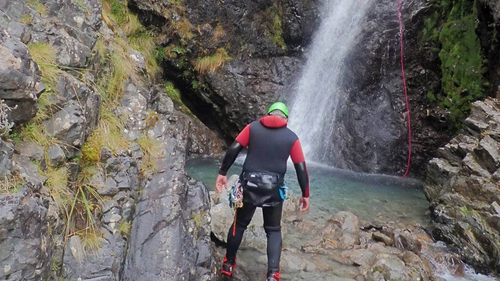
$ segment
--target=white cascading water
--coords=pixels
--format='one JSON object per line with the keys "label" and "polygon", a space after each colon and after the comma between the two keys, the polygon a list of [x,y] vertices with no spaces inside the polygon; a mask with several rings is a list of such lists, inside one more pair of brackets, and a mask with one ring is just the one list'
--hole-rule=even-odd
{"label": "white cascading water", "polygon": [[330,0],[325,2],[325,17],[314,37],[311,48],[308,54],[308,59],[299,81],[292,102],[289,128],[295,131],[301,140],[305,153],[309,159],[316,161],[321,160],[321,143],[329,141],[334,124],[337,107],[340,96],[344,90],[340,86],[343,72],[345,68],[344,59],[349,53],[362,26],[366,13],[374,0]]}

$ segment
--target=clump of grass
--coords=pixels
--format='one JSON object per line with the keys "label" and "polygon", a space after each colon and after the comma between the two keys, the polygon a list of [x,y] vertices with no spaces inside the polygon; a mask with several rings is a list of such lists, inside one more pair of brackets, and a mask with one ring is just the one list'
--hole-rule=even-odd
{"label": "clump of grass", "polygon": [[29,141],[33,142],[45,148],[47,148],[54,144],[62,144],[62,142],[56,139],[51,135],[47,132],[44,126],[41,122],[36,122],[32,121],[27,123],[22,130],[19,135],[21,140]]}
{"label": "clump of grass", "polygon": [[38,12],[41,16],[45,16],[47,11],[46,10],[45,6],[38,0],[31,0],[27,2],[28,6],[32,8]]}
{"label": "clump of grass", "polygon": [[12,174],[9,176],[5,176],[2,178],[0,178],[0,194],[11,193],[15,193],[19,191],[26,182],[22,176],[16,171],[12,171]]}
{"label": "clump of grass", "polygon": [[35,43],[28,45],[28,46],[32,59],[37,63],[40,68],[42,75],[42,80],[45,85],[50,87],[55,88],[56,83],[59,76],[62,72],[57,65],[56,59],[57,53],[55,49],[51,44],[47,43]]}
{"label": "clump of grass", "polygon": [[187,40],[193,38],[194,36],[194,32],[193,34],[194,27],[186,17],[183,17],[178,20],[172,20],[170,21],[170,25],[171,29],[177,33],[183,40]]}
{"label": "clump of grass", "polygon": [[31,23],[32,19],[32,16],[29,14],[27,13],[25,14],[21,17],[20,17],[19,21],[24,24],[26,25],[30,23]]}
{"label": "clump of grass", "polygon": [[226,34],[223,27],[220,23],[217,23],[217,24],[213,31],[212,40],[215,43],[219,42],[221,38],[225,37]]}
{"label": "clump of grass", "polygon": [[102,106],[101,113],[101,118],[98,125],[81,149],[82,153],[82,158],[89,163],[98,163],[100,160],[100,152],[102,147],[106,147],[112,150],[123,149],[127,149],[129,146],[129,142],[125,140],[122,134],[123,126],[120,120],[108,109]]}
{"label": "clump of grass", "polygon": [[122,236],[129,236],[131,229],[131,223],[128,221],[123,221],[120,225],[119,230]]}
{"label": "clump of grass", "polygon": [[50,192],[51,197],[60,211],[64,211],[66,214],[66,208],[71,204],[72,198],[72,194],[70,189],[68,185],[68,173],[67,168],[63,167],[64,168],[54,169],[49,167],[46,171],[42,172],[43,175],[47,177],[47,181],[45,183]]}
{"label": "clump of grass", "polygon": [[104,79],[101,80],[101,85],[104,90],[102,94],[103,99],[104,103],[108,105],[112,105],[117,104],[123,95],[125,81],[129,78],[130,72],[134,70],[134,64],[130,61],[128,51],[122,47],[128,43],[119,42],[122,41],[117,39],[113,44],[115,48],[113,52],[110,57],[110,63],[112,66],[112,71],[110,75]]}
{"label": "clump of grass", "polygon": [[162,154],[163,149],[161,145],[160,141],[151,138],[147,136],[144,136],[136,140],[136,141],[140,148],[143,155],[143,159],[141,167],[141,172],[143,175],[150,171],[155,172],[156,168],[154,162],[154,160],[159,158]]}
{"label": "clump of grass", "polygon": [[226,62],[231,59],[224,48],[218,48],[214,54],[210,56],[206,56],[197,60],[194,66],[195,70],[202,74],[208,71],[210,72],[214,72],[215,70],[221,66]]}
{"label": "clump of grass", "polygon": [[90,229],[92,230],[88,230],[77,232],[76,234],[81,238],[83,250],[85,254],[97,254],[99,250],[102,246],[104,244],[105,240],[101,231],[97,229]]}

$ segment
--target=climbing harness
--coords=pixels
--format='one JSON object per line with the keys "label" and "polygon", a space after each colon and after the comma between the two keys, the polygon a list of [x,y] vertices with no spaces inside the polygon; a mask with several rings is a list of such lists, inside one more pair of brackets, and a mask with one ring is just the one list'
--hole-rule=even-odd
{"label": "climbing harness", "polygon": [[406,108],[407,113],[408,131],[408,152],[407,167],[405,172],[402,177],[404,178],[408,175],[410,167],[411,155],[411,125],[410,110],[408,96],[406,80],[404,66],[404,54],[403,37],[403,33],[402,10],[402,0],[399,0],[398,15],[399,22],[400,42],[400,51],[401,67],[402,77],[404,89]]}
{"label": "climbing harness", "polygon": [[234,209],[234,215],[233,228],[232,235],[235,236],[236,229],[237,213],[237,209],[243,207],[243,187],[240,181],[238,181],[230,190],[228,198],[230,207]]}

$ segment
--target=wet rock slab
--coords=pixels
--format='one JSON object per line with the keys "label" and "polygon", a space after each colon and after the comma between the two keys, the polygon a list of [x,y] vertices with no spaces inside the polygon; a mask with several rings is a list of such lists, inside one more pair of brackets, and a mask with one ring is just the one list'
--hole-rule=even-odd
{"label": "wet rock slab", "polygon": [[500,202],[500,188],[498,175],[500,170],[499,156],[500,150],[500,140],[497,133],[500,127],[500,101],[490,98],[483,101],[479,101],[474,103],[470,114],[461,133],[440,149],[439,157],[431,160],[428,169],[425,191],[432,213],[433,224],[432,233],[435,238],[449,243],[462,258],[480,271],[500,271],[500,261],[498,257],[500,236],[497,207]]}

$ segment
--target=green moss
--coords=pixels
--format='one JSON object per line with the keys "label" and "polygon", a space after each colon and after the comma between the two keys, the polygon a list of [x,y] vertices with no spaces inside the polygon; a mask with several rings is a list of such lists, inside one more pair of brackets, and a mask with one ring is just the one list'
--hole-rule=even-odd
{"label": "green moss", "polygon": [[190,110],[183,102],[181,98],[181,94],[179,90],[174,86],[172,82],[168,81],[165,84],[165,90],[167,94],[167,96],[171,98],[174,103],[178,106],[186,113],[193,115],[193,114]]}
{"label": "green moss", "polygon": [[484,83],[484,78],[481,71],[483,64],[483,58],[479,39],[475,31],[476,25],[477,11],[475,5],[475,1],[471,2],[464,0],[457,0],[451,10],[447,20],[444,24],[439,36],[439,40],[442,46],[439,55],[441,61],[442,79],[442,86],[444,94],[444,98],[440,105],[444,106],[450,110],[453,124],[459,128],[466,115],[469,111],[471,102],[480,99],[484,97],[483,87]]}
{"label": "green moss", "polygon": [[204,220],[203,219],[206,214],[206,212],[200,211],[202,212],[194,213],[193,215],[193,219],[195,226],[199,228],[200,227],[202,226]]}
{"label": "green moss", "polygon": [[438,11],[435,11],[430,17],[425,19],[424,22],[423,40],[426,41],[430,41],[437,42],[439,37],[439,31],[438,27],[440,15],[439,15]]}
{"label": "green moss", "polygon": [[471,103],[484,97],[485,81],[483,71],[484,59],[482,53],[480,41],[476,33],[478,12],[476,6],[476,1],[462,0],[437,0],[432,3],[435,12],[424,21],[423,41],[434,42],[430,47],[432,52],[439,53],[442,77],[441,82],[441,92],[437,93],[430,91],[427,95],[428,101],[437,103],[442,107],[447,108],[451,114],[451,126],[455,129],[460,129],[463,121],[469,112]]}
{"label": "green moss", "polygon": [[460,208],[460,209],[463,215],[468,216],[472,213],[471,212],[467,207],[468,206],[463,206],[461,207]]}
{"label": "green moss", "polygon": [[271,40],[279,47],[284,50],[286,49],[286,45],[283,37],[282,20],[282,13],[281,9],[277,3],[276,3],[268,9],[265,13],[265,17],[271,20],[267,24],[267,30],[269,34]]}
{"label": "green moss", "polygon": [[436,101],[436,96],[435,96],[433,91],[431,90],[432,91],[428,91],[427,96],[428,101],[431,103],[437,102]]}
{"label": "green moss", "polygon": [[24,14],[19,20],[20,22],[24,24],[28,24],[31,23],[32,20],[32,16],[29,14]]}
{"label": "green moss", "polygon": [[28,6],[32,8],[38,12],[41,16],[45,16],[47,12],[45,6],[38,0],[31,0],[27,2]]}

